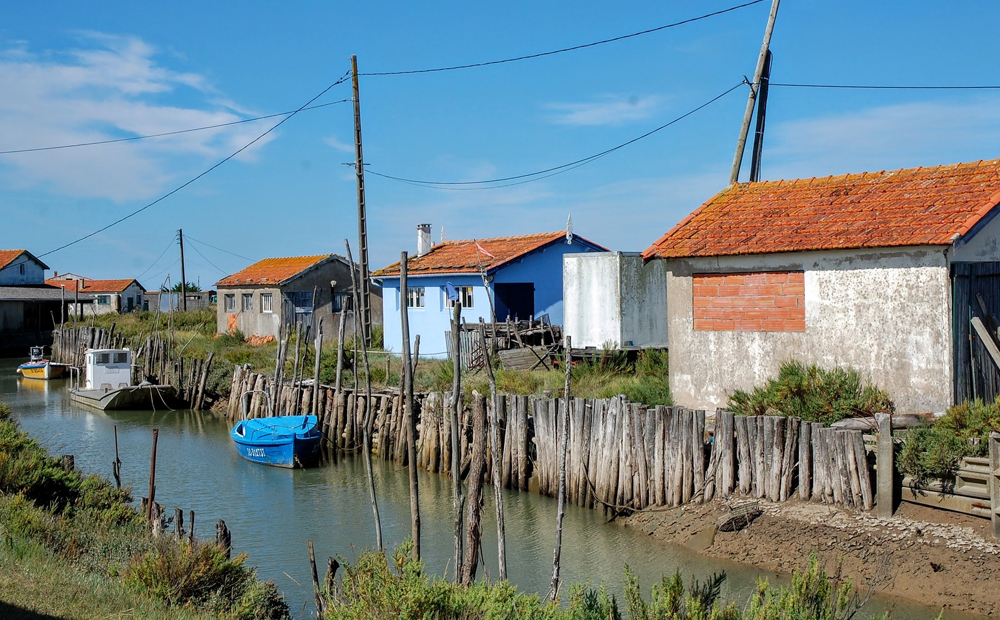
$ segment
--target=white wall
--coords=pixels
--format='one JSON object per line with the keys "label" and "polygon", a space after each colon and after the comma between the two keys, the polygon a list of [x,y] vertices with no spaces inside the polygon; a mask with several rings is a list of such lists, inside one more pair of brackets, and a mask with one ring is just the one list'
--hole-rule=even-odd
{"label": "white wall", "polygon": [[951,262],[987,262],[1000,261],[1000,222],[1000,218],[994,215],[982,219],[985,223],[973,229],[966,237],[957,241],[950,253]]}
{"label": "white wall", "polygon": [[572,339],[573,347],[591,347],[600,348],[609,343],[619,346],[666,346],[668,338],[667,329],[667,302],[665,266],[661,260],[644,263],[639,253],[606,252],[601,253],[566,255],[564,259],[564,330]]}
{"label": "white wall", "polygon": [[[0,271],[0,286],[17,286],[39,284],[44,284],[44,270],[41,264],[40,264],[26,254],[22,254]],[[24,265],[24,274],[21,273],[21,265]]]}
{"label": "white wall", "polygon": [[[852,366],[889,393],[901,413],[942,412],[952,404],[952,364],[950,282],[944,247],[928,247],[903,250],[819,252],[694,259],[673,259],[666,261],[669,305],[670,386],[677,405],[709,410],[726,405],[729,394],[736,389],[747,390],[776,375],[780,363],[790,358],[827,367]],[[783,332],[693,331],[692,273],[804,270],[805,276],[806,332]]]}

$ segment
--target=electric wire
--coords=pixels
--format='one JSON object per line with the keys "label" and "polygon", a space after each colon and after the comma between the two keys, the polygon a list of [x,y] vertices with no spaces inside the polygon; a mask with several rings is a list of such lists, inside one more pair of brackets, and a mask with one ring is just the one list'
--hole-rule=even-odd
{"label": "electric wire", "polygon": [[[646,138],[694,114],[729,94],[744,85],[746,81],[742,81],[689,111],[656,128],[623,143],[595,154],[561,165],[533,172],[511,176],[484,180],[455,182],[422,180],[405,178],[382,173],[366,168],[366,174],[370,174],[387,179],[418,186],[437,189],[458,190],[479,190],[494,189],[536,181],[563,173],[587,164]],[[500,185],[495,184],[514,180],[514,182]],[[486,187],[457,187],[478,185]]]}
{"label": "electric wire", "polygon": [[[149,139],[176,135],[225,127],[283,116],[289,116],[297,112],[282,112],[273,114],[250,118],[224,123],[180,130],[144,135],[113,139],[53,146],[7,150],[0,151],[0,155],[16,154],[74,148],[109,144]],[[345,99],[307,107],[298,111],[305,111],[318,109],[324,107],[352,101],[352,99]]]}
{"label": "electric wire", "polygon": [[198,249],[196,245],[189,246],[205,260],[214,268],[218,271],[223,274],[223,276],[229,275],[229,273],[223,270],[214,263],[209,259],[202,253]]}
{"label": "electric wire", "polygon": [[957,85],[953,86],[947,85],[869,85],[835,84],[797,83],[791,83],[769,82],[770,87],[808,88],[819,89],[844,89],[867,90],[995,90],[1000,89],[1000,85]]}
{"label": "electric wire", "polygon": [[152,276],[150,277],[154,279],[165,273],[175,266],[181,261],[178,257],[173,263],[168,266]]}
{"label": "electric wire", "polygon": [[189,234],[187,238],[200,244],[214,249],[234,256],[239,258],[253,262],[256,262],[256,260],[251,258],[240,255],[205,242],[192,237]]}
{"label": "electric wire", "polygon": [[260,140],[286,122],[307,106],[333,88],[347,80],[350,70],[345,75],[322,91],[291,114],[287,116],[245,145],[239,149],[196,176],[151,202],[103,227],[47,252],[38,255],[39,258],[59,251],[85,240],[109,229],[133,217],[159,203],[205,176],[233,158]]}
{"label": "electric wire", "polygon": [[140,278],[154,267],[166,253],[173,245],[175,237],[171,239],[171,240],[163,251],[152,264],[136,277],[136,280]]}
{"label": "electric wire", "polygon": [[766,0],[753,0],[748,2],[710,13],[649,29],[598,41],[544,52],[497,60],[427,69],[358,73],[362,76],[389,76],[422,74],[458,70],[483,67],[545,57],[588,48],[632,38],[707,19],[764,2]]}

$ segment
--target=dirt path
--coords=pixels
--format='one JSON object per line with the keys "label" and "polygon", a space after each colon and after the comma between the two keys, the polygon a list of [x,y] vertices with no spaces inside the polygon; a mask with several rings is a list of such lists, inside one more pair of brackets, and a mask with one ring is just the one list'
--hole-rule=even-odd
{"label": "dirt path", "polygon": [[804,566],[811,552],[816,549],[822,562],[829,566],[842,558],[844,574],[858,584],[876,582],[878,591],[928,605],[992,616],[1000,616],[1000,541],[992,537],[989,520],[903,503],[892,519],[878,519],[874,514],[839,510],[820,504],[797,502],[781,504],[758,503],[764,513],[742,532],[716,532],[715,524],[730,514],[730,506],[717,500],[704,506],[649,511],[631,516],[626,522],[659,539],[692,547],[706,555],[786,573]]}

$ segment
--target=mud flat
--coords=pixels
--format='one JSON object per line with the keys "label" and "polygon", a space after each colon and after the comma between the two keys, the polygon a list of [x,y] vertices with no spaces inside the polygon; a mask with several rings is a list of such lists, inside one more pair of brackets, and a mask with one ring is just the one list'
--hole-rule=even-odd
{"label": "mud flat", "polygon": [[792,502],[782,504],[756,503],[763,513],[741,532],[717,532],[716,524],[732,514],[729,504],[719,502],[669,509],[653,509],[630,516],[624,523],[641,529],[654,538],[695,548],[703,554],[788,574],[804,565],[813,550],[830,570],[841,560],[844,574],[864,589],[874,582],[877,592],[929,606],[952,610],[987,616],[1000,616],[1000,541],[992,537],[989,520],[903,503],[892,519],[879,519],[874,514],[840,510],[816,503]]}

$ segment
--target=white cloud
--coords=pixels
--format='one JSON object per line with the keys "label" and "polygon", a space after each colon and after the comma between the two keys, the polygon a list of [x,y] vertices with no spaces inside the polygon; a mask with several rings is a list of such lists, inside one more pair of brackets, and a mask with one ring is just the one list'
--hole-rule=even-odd
{"label": "white cloud", "polygon": [[663,99],[657,96],[637,97],[606,96],[595,102],[577,103],[549,103],[544,107],[555,112],[548,119],[555,124],[582,126],[593,126],[620,125],[649,118],[659,107]]}
{"label": "white cloud", "polygon": [[327,136],[323,141],[328,145],[338,151],[348,153],[352,153],[356,150],[354,144],[350,144],[340,141],[336,136]]}
{"label": "white cloud", "polygon": [[[81,34],[82,47],[65,53],[32,54],[22,41],[0,53],[0,87],[7,95],[0,99],[0,132],[3,150],[66,145],[132,137],[221,124],[241,120],[231,106],[219,106],[220,97],[202,75],[174,71],[156,63],[157,50],[141,39],[87,32]],[[21,189],[39,187],[76,198],[109,198],[117,201],[150,198],[181,179],[172,172],[195,173],[241,147],[265,130],[266,124],[248,124],[112,144],[0,156],[0,170],[9,186]],[[192,90],[205,109],[164,103],[173,94],[190,95]],[[260,147],[275,136],[271,134],[240,155],[241,160],[253,159]]]}
{"label": "white cloud", "polygon": [[984,98],[969,102],[922,102],[878,107],[847,113],[777,123],[765,138],[762,171],[764,179],[800,178],[954,163],[1000,157],[1000,102],[995,98]]}

